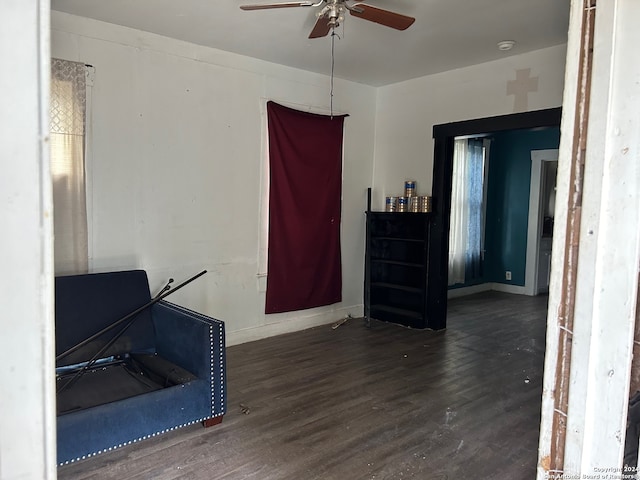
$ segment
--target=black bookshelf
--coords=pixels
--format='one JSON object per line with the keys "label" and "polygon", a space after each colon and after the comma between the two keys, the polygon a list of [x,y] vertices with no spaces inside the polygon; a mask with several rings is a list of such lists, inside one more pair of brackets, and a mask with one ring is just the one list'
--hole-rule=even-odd
{"label": "black bookshelf", "polygon": [[365,283],[364,301],[365,305],[365,317],[368,323],[371,318],[400,324],[414,328],[434,328],[430,321],[428,313],[428,274],[431,213],[397,212],[377,212],[371,211],[370,191],[366,214]]}

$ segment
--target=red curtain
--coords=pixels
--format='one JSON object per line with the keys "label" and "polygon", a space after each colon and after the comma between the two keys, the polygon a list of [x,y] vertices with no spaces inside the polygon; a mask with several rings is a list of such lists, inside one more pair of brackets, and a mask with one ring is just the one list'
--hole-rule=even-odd
{"label": "red curtain", "polygon": [[267,105],[269,142],[270,173],[268,268],[265,314],[300,310],[335,303],[341,301],[342,283],[340,237],[341,207],[342,151],[344,116],[325,116],[294,110],[269,101]]}

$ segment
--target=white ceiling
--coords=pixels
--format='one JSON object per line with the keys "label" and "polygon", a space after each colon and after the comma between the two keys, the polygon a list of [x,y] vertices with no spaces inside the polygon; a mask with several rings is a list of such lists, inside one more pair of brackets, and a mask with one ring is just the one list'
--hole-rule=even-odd
{"label": "white ceiling", "polygon": [[[565,43],[567,35],[570,0],[367,0],[368,4],[417,18],[415,24],[405,31],[398,31],[348,15],[343,25],[336,30],[341,39],[335,39],[335,76],[375,87]],[[251,11],[240,11],[239,4],[272,3],[266,0],[51,0],[52,9],[129,27],[306,70],[329,75],[331,68],[331,38],[327,37],[311,40],[307,38],[315,22],[314,12],[322,7],[291,8]],[[517,45],[507,53],[498,50],[496,44],[502,40],[515,40]]]}

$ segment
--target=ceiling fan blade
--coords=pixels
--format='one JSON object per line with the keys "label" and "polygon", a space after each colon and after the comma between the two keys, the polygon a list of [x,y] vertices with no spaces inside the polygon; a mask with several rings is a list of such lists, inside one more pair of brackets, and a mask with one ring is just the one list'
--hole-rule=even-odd
{"label": "ceiling fan blade", "polygon": [[389,27],[399,30],[405,30],[415,22],[415,18],[403,15],[390,11],[371,6],[363,3],[352,5],[349,10],[351,15]]}
{"label": "ceiling fan blade", "polygon": [[319,16],[312,30],[309,35],[310,39],[323,37],[327,35],[331,31],[330,19],[325,16]]}
{"label": "ceiling fan blade", "polygon": [[307,1],[302,2],[284,2],[269,4],[240,5],[240,9],[245,10],[250,10],[273,9],[278,8],[301,7],[306,7],[313,6],[314,3]]}

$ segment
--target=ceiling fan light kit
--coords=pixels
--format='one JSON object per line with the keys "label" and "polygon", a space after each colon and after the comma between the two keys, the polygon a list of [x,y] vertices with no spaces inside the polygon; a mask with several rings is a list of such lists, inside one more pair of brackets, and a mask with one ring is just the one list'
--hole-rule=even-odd
{"label": "ceiling fan light kit", "polygon": [[344,21],[345,11],[349,11],[352,16],[356,17],[398,30],[405,30],[415,22],[415,18],[403,15],[363,3],[348,4],[346,0],[319,0],[315,2],[284,2],[265,4],[243,5],[239,7],[243,10],[255,10],[300,7],[322,7],[316,14],[317,20],[308,38],[318,38],[326,36],[331,30],[336,28]]}

